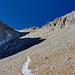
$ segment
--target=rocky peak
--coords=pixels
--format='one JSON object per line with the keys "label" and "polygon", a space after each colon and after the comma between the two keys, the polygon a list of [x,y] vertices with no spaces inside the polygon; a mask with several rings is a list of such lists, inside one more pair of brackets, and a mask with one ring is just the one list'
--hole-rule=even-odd
{"label": "rocky peak", "polygon": [[0,20],[0,46],[1,46],[12,39],[17,37],[19,33],[18,31],[17,31],[5,24]]}
{"label": "rocky peak", "polygon": [[5,25],[0,19],[0,30],[1,30],[7,27],[6,23]]}
{"label": "rocky peak", "polygon": [[73,25],[75,22],[75,10],[71,12],[72,13],[67,14],[64,16],[56,18],[54,21],[50,22],[49,22],[42,27],[44,28],[49,28],[47,27],[56,28],[63,28],[69,25]]}

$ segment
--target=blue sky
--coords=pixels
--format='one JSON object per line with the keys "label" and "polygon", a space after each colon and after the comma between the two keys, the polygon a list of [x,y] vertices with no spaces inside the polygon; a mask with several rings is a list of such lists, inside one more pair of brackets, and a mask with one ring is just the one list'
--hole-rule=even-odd
{"label": "blue sky", "polygon": [[74,10],[75,10],[75,0],[0,0],[0,19],[5,23],[14,28],[19,29],[28,28],[33,26],[37,26],[40,27],[48,22],[53,20],[58,17],[62,16]]}

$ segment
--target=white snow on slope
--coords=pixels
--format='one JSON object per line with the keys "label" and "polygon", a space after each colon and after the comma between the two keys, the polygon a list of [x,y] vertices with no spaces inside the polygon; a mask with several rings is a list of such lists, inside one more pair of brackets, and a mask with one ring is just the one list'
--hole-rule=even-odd
{"label": "white snow on slope", "polygon": [[33,75],[35,74],[31,74],[31,70],[28,69],[28,66],[30,62],[31,61],[29,57],[27,57],[27,61],[23,66],[22,70],[22,74],[27,75]]}

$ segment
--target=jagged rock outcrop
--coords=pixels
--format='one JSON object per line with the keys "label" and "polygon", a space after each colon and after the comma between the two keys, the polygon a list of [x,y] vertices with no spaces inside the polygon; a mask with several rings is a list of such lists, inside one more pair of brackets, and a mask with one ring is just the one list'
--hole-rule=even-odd
{"label": "jagged rock outcrop", "polygon": [[48,27],[55,28],[63,28],[67,26],[75,23],[75,11],[74,11],[70,13],[65,15],[65,16],[60,17],[55,19],[54,21],[50,22],[49,22],[42,27],[45,28],[50,28]]}

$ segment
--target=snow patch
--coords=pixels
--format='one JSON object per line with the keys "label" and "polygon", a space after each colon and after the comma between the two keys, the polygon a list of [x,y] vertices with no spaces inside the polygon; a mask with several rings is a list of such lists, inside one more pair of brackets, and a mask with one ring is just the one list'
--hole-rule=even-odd
{"label": "snow patch", "polygon": [[27,57],[27,61],[26,62],[23,66],[22,70],[22,74],[27,75],[33,75],[35,74],[31,74],[31,70],[28,69],[28,66],[30,62],[31,61],[29,57]]}

